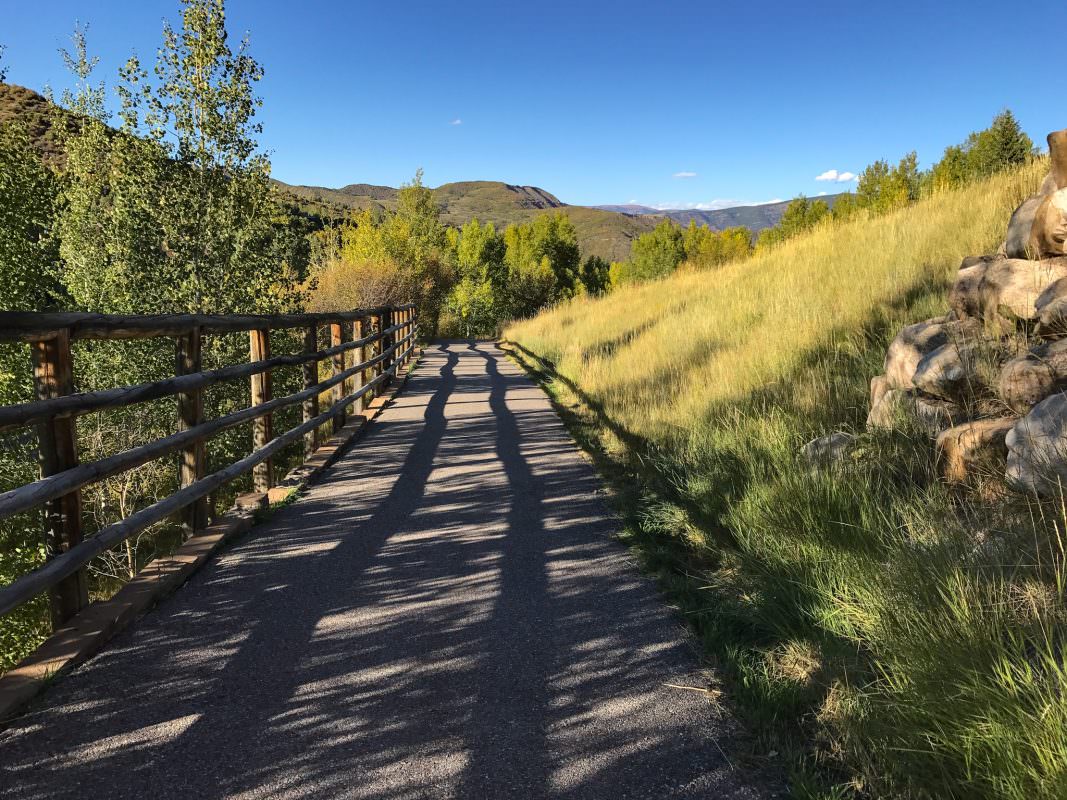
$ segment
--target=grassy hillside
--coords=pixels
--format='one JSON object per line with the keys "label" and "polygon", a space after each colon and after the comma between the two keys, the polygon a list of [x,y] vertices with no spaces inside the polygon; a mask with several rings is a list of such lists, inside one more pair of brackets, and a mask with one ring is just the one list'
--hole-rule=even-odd
{"label": "grassy hillside", "polygon": [[[797,797],[873,797],[1062,798],[1067,781],[1067,615],[1061,506],[995,493],[958,493],[937,480],[930,441],[918,432],[864,433],[869,377],[879,374],[887,343],[902,325],[946,312],[946,290],[962,257],[996,250],[1016,202],[1036,188],[1045,167],[1040,164],[879,218],[823,229],[741,263],[623,290],[598,301],[576,302],[508,329],[519,357],[540,373],[576,432],[616,487],[629,541],[643,553],[729,680],[731,697],[759,733],[752,757],[784,766]],[[841,428],[859,433],[859,447],[850,461],[834,470],[812,471],[797,456],[806,440]]]}

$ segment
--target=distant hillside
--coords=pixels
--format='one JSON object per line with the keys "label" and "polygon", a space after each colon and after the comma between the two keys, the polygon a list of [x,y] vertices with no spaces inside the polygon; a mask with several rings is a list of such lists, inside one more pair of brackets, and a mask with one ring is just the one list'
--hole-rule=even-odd
{"label": "distant hillside", "polygon": [[[699,224],[706,224],[713,230],[722,230],[730,227],[743,226],[755,231],[774,226],[779,222],[790,201],[779,202],[756,205],[741,206],[711,210],[682,209],[662,210],[635,204],[595,206],[595,208],[621,213],[642,216],[655,216],[668,217],[684,226],[689,224],[690,220],[694,220]],[[840,195],[827,195],[810,199],[825,201],[831,207]]]}
{"label": "distant hillside", "polygon": [[[459,226],[474,218],[502,227],[512,223],[527,222],[539,214],[556,209],[566,211],[575,227],[583,255],[596,254],[610,261],[626,260],[632,239],[655,226],[655,219],[580,206],[569,206],[550,193],[538,187],[515,185],[491,181],[464,181],[444,184],[434,189],[434,196],[442,210],[442,219],[447,224]],[[337,189],[311,186],[291,185],[275,181],[280,190],[306,212],[322,217],[337,218],[366,209],[388,211],[396,209],[397,188],[365,184],[353,184]]]}
{"label": "distant hillside", "polygon": [[30,89],[12,84],[0,83],[0,124],[18,121],[24,126],[35,148],[40,152],[47,163],[54,165],[62,163],[63,154],[52,127],[56,111],[73,126],[76,116],[57,108],[42,95]]}
{"label": "distant hillside", "polygon": [[592,206],[592,208],[620,213],[635,215],[657,215],[663,213],[658,209],[647,206],[636,204],[624,204],[614,205],[609,204],[603,205]]}
{"label": "distant hillside", "polygon": [[[653,227],[656,219],[579,206],[568,206],[542,188],[489,181],[465,181],[441,185],[434,190],[436,200],[441,205],[443,221],[457,227],[475,217],[502,227],[508,224],[528,221],[539,214],[556,209],[566,210],[575,226],[583,255],[595,254],[609,260],[628,259],[632,239]],[[294,185],[273,181],[290,213],[306,219],[313,226],[329,225],[364,209],[383,212],[395,209],[398,190],[393,187],[356,183],[336,189],[314,186]],[[0,124],[17,119],[27,128],[34,144],[50,164],[61,165],[63,156],[52,129],[56,108],[42,95],[30,89],[10,84],[0,84]],[[75,125],[75,115],[59,110],[59,115]]]}

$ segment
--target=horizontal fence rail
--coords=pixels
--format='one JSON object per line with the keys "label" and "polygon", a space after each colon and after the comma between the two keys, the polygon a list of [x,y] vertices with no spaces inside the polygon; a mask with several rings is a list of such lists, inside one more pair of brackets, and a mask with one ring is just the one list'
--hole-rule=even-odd
{"label": "horizontal fence rail", "polygon": [[[0,617],[48,590],[53,627],[59,626],[88,604],[86,567],[93,558],[157,523],[181,513],[189,531],[206,527],[210,514],[206,499],[222,487],[251,472],[255,490],[265,492],[274,484],[270,461],[285,448],[303,439],[305,456],[310,456],[320,444],[319,429],[332,424],[334,432],[344,426],[346,410],[356,402],[365,407],[372,392],[379,393],[413,356],[418,329],[414,304],[329,313],[282,315],[185,315],[129,316],[0,312],[0,341],[29,342],[33,358],[35,401],[0,407],[0,432],[37,428],[42,478],[0,494],[0,520],[45,506],[46,562],[0,589]],[[155,337],[175,338],[176,376],[165,380],[89,392],[74,392],[75,367],[69,342],[81,339],[143,339]],[[74,421],[81,415],[167,398],[177,398],[178,432],[88,463],[78,463]],[[86,487],[177,452],[180,456],[180,482],[177,491],[86,537],[82,536],[81,491]],[[248,422],[252,422],[252,453],[210,474],[206,470],[206,442],[217,434]],[[201,369],[202,336],[248,332],[250,361],[207,371]],[[241,379],[251,380],[251,406],[212,419],[204,419],[203,391],[211,386]],[[270,330],[304,328],[303,352],[270,356]],[[301,367],[303,389],[282,397],[271,397],[271,371],[281,367]],[[272,421],[275,411],[300,405],[301,423],[275,436]],[[328,327],[330,346],[319,350],[319,329]],[[329,392],[329,408],[320,411],[320,397]],[[319,378],[323,361],[329,366],[329,377]],[[347,366],[345,357],[354,351],[357,362]]]}

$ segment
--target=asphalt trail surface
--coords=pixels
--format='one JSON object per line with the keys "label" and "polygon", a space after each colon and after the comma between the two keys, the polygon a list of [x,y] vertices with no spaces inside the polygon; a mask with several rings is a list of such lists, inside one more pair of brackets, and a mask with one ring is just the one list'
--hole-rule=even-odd
{"label": "asphalt trail surface", "polygon": [[668,687],[707,685],[680,623],[612,534],[619,528],[602,502],[600,486],[541,391],[490,342],[450,342],[429,346],[405,389],[356,446],[298,501],[280,511],[202,569],[189,583],[109,644],[100,654],[50,688],[33,708],[0,733],[0,798],[390,798],[752,798],[765,796],[729,758],[737,727],[697,691]]}

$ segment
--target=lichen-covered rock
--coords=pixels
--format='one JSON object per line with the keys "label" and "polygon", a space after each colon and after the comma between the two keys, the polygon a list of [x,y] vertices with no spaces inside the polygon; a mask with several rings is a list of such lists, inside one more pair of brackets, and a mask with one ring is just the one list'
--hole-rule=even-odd
{"label": "lichen-covered rock", "polygon": [[977,420],[961,424],[944,431],[936,438],[936,450],[941,473],[949,482],[962,483],[982,469],[1003,471],[1007,455],[1006,436],[1018,420],[1013,417]]}
{"label": "lichen-covered rock", "polygon": [[1005,476],[1010,486],[1018,490],[1048,496],[1059,496],[1061,489],[1067,494],[1067,394],[1056,393],[1041,401],[1013,426],[1005,438],[1008,450]]}
{"label": "lichen-covered rock", "polygon": [[913,421],[931,436],[936,436],[942,431],[964,421],[965,416],[962,410],[956,404],[943,400],[921,396],[913,391],[897,389],[889,389],[869,412],[866,423],[869,429],[890,429],[903,422]]}
{"label": "lichen-covered rock", "polygon": [[913,385],[921,392],[948,400],[956,399],[966,390],[977,386],[975,367],[980,345],[976,339],[965,339],[957,341],[951,340],[923,356],[917,366],[912,378]]}
{"label": "lichen-covered rock", "polygon": [[838,431],[823,437],[817,438],[805,444],[801,449],[801,455],[808,464],[814,467],[823,467],[830,466],[844,458],[855,442],[855,436],[849,432]]}
{"label": "lichen-covered rock", "polygon": [[914,389],[913,375],[923,357],[945,344],[963,341],[980,333],[983,325],[977,320],[970,318],[959,320],[951,320],[946,317],[939,317],[904,327],[889,345],[884,365],[884,372],[888,387],[892,389]]}
{"label": "lichen-covered rock", "polygon": [[1028,321],[1036,321],[1039,315],[1036,306],[1037,299],[1057,281],[1067,276],[1067,258],[1060,257],[1036,261],[1010,258],[992,262],[987,266],[979,287],[979,304],[984,315],[998,314],[1009,319]]}
{"label": "lichen-covered rock", "polygon": [[1012,411],[1022,414],[1051,394],[1067,386],[1067,339],[1039,345],[1024,355],[1010,360],[1002,367],[997,383],[998,395]]}

